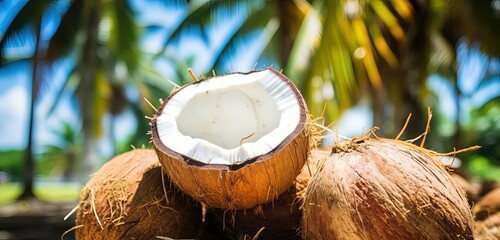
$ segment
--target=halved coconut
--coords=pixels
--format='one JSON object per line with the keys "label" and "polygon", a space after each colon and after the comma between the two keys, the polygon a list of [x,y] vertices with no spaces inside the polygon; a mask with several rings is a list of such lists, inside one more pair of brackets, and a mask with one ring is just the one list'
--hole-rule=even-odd
{"label": "halved coconut", "polygon": [[245,73],[236,73],[214,77],[186,85],[171,94],[161,107],[152,120],[152,139],[161,162],[175,185],[192,197],[213,207],[232,209],[250,208],[271,201],[290,187],[306,161],[309,150],[309,138],[305,127],[308,115],[306,106],[302,97],[291,81],[275,70],[269,68],[264,70]]}

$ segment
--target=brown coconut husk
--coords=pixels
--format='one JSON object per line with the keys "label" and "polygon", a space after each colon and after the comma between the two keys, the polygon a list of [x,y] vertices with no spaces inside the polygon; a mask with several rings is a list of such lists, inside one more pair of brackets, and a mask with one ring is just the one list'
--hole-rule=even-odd
{"label": "brown coconut husk", "polygon": [[[192,84],[198,84],[203,81],[210,81],[211,78],[201,79],[194,78],[195,82],[185,85],[174,90],[162,104],[152,119],[151,124],[152,141],[160,161],[174,184],[186,194],[197,200],[211,207],[235,210],[252,208],[262,204],[270,202],[289,189],[305,162],[310,151],[311,135],[308,127],[308,114],[307,107],[300,93],[290,80],[280,72],[270,68],[261,71],[271,71],[290,87],[298,103],[300,110],[300,121],[294,131],[289,135],[274,149],[267,153],[255,157],[237,165],[213,164],[207,164],[199,162],[173,150],[163,144],[159,137],[157,121],[163,110],[173,96]],[[233,74],[251,74],[259,71],[253,71],[246,73],[230,73]],[[249,135],[241,140],[243,141],[253,135]]]}
{"label": "brown coconut husk", "polygon": [[481,198],[473,208],[473,212],[476,220],[481,221],[486,219],[493,215],[494,215],[500,212],[500,188],[498,188],[490,192]]}
{"label": "brown coconut husk", "polygon": [[309,180],[316,170],[316,163],[329,155],[329,151],[316,149],[312,149],[308,162],[297,177],[293,186],[274,201],[252,209],[232,211],[221,209],[210,209],[217,220],[219,229],[224,230],[225,235],[230,239],[302,239],[300,231],[301,227],[302,210],[301,209],[303,196]]}
{"label": "brown coconut husk", "polygon": [[201,206],[185,196],[170,185],[168,177],[164,175],[155,152],[149,149],[136,149],[115,157],[105,164],[92,177],[82,190],[80,196],[80,202],[77,208],[76,224],[75,229],[77,239],[157,239],[157,237],[182,238],[194,238],[201,223]]}
{"label": "brown coconut husk", "polygon": [[496,240],[500,239],[500,213],[496,213],[483,221],[480,221],[476,222],[475,231],[476,229],[475,239],[480,240]]}
{"label": "brown coconut husk", "polygon": [[496,189],[500,188],[500,183],[499,181],[491,180],[482,180],[480,186],[481,184],[478,196],[479,194],[478,198],[482,198],[483,197],[490,192]]}
{"label": "brown coconut husk", "polygon": [[464,190],[470,207],[471,207],[478,201],[479,191],[478,187],[472,184],[466,179],[460,175],[455,173],[451,173],[452,178],[457,184],[460,187]]}
{"label": "brown coconut husk", "polygon": [[[473,239],[473,219],[464,192],[451,177],[448,171],[438,160],[437,156],[455,154],[476,149],[475,147],[446,154],[441,154],[422,148],[430,125],[431,113],[428,109],[429,116],[425,132],[417,138],[407,141],[398,140],[409,122],[409,116],[401,132],[393,139],[378,138],[375,133],[376,127],[370,131],[375,138],[364,136],[334,146],[331,156],[318,163],[318,170],[311,179],[306,191],[303,209],[303,238],[308,239],[374,239],[379,240],[388,239]],[[420,147],[411,143],[422,138]]]}
{"label": "brown coconut husk", "polygon": [[388,139],[364,139],[353,140],[344,145],[336,147],[330,157],[319,163],[318,170],[311,180],[306,192],[304,207],[304,219],[303,234],[304,238],[322,239],[473,239],[473,219],[465,195],[452,179],[447,171],[429,151],[403,141]]}

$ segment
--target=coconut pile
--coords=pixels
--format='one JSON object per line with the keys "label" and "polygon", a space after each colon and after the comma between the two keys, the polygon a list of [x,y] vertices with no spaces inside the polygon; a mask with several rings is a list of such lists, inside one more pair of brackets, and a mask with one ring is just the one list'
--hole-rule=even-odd
{"label": "coconut pile", "polygon": [[[373,128],[368,134],[329,146],[318,146],[324,127],[309,116],[306,103],[293,83],[280,72],[269,68],[245,73],[235,73],[198,80],[190,70],[194,82],[175,89],[161,104],[151,119],[151,131],[152,149],[135,149],[112,158],[97,171],[81,191],[80,201],[72,213],[76,211],[76,224],[70,231],[75,231],[76,239],[377,239],[500,239],[500,190],[492,191],[478,201],[479,194],[467,187],[468,181],[452,174],[439,160],[441,154],[422,148],[428,129],[419,138],[408,141],[399,140],[400,133],[395,139],[379,138]],[[419,147],[413,143],[421,138]],[[448,155],[454,155],[463,151],[455,151]]]}

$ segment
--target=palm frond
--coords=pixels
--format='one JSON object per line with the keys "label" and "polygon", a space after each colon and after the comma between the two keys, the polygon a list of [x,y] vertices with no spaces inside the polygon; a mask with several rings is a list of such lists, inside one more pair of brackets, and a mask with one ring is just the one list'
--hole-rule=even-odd
{"label": "palm frond", "polygon": [[21,64],[26,64],[32,61],[33,59],[34,58],[30,56],[28,57],[24,57],[13,59],[9,58],[7,62],[3,63],[2,63],[1,67],[5,69],[10,67],[13,66]]}
{"label": "palm frond", "polygon": [[301,87],[305,93],[306,101],[310,102],[310,111],[314,116],[318,116],[322,113],[325,102],[329,102],[327,106],[328,119],[333,120],[339,117],[341,111],[352,105],[352,99],[357,93],[357,87],[354,71],[353,61],[350,50],[349,43],[345,41],[346,32],[352,34],[346,21],[338,21],[339,14],[342,14],[340,4],[336,1],[328,1],[326,5],[326,10],[320,42],[318,47],[311,62],[311,68]]}
{"label": "palm frond", "polygon": [[266,25],[271,19],[273,15],[272,8],[263,7],[254,11],[251,10],[251,12],[247,19],[229,36],[221,49],[220,49],[218,54],[214,55],[216,56],[210,69],[215,69],[217,72],[222,70],[224,66],[224,61],[230,57],[237,50],[241,43],[245,41],[250,33],[260,30],[264,29]]}
{"label": "palm frond", "polygon": [[382,84],[380,75],[373,51],[372,50],[372,46],[370,37],[366,28],[365,22],[360,18],[356,17],[352,19],[351,24],[352,29],[353,29],[358,42],[361,48],[365,55],[361,57],[367,73],[369,79],[371,83],[376,90],[380,90],[382,88]]}
{"label": "palm frond", "polygon": [[279,56],[278,60],[279,60],[281,66],[286,66],[289,58],[290,53],[293,47],[293,44],[302,25],[302,23],[307,13],[312,7],[307,1],[303,0],[296,0],[294,1],[277,1],[276,6],[277,16],[280,22],[280,26],[278,32],[278,39],[280,43],[278,48]]}
{"label": "palm frond", "polygon": [[428,67],[429,67],[431,72],[436,72],[450,79],[456,79],[455,72],[456,58],[454,46],[445,39],[439,32],[435,31],[430,31],[430,46],[432,49],[429,59]]}
{"label": "palm frond", "polygon": [[395,15],[394,15],[383,1],[370,1],[370,5],[371,7],[377,15],[387,27],[389,31],[396,40],[401,41],[404,37],[404,31]]}
{"label": "palm frond", "polygon": [[[307,100],[314,102],[311,113],[318,114],[323,111],[323,101],[331,102],[325,110],[332,114],[337,114],[351,105],[359,98],[359,86],[366,78],[375,91],[382,89],[382,79],[379,70],[381,58],[391,68],[399,67],[398,55],[394,52],[403,41],[405,34],[402,21],[408,22],[412,21],[413,13],[412,5],[405,1],[358,1],[347,0],[343,1],[326,1],[324,6],[314,6],[324,18],[317,17],[313,18],[305,17],[304,25],[319,21],[322,26],[319,38],[313,33],[304,37],[301,33],[294,47],[294,51],[305,53],[307,58],[308,47],[314,49],[312,59],[308,62],[302,59],[297,60],[298,53],[292,52],[290,65],[293,69],[287,69],[288,74],[300,76],[296,79],[304,79],[298,84],[304,90]],[[328,86],[332,86],[334,90],[327,90]],[[330,115],[331,120],[339,117]],[[308,44],[303,43],[305,40]]]}
{"label": "palm frond", "polygon": [[9,25],[1,37],[0,42],[0,60],[4,60],[3,50],[7,44],[14,46],[21,46],[29,39],[34,39],[35,37],[34,26],[35,28],[35,23],[41,19],[43,14],[52,3],[51,1],[28,1],[19,11]]}
{"label": "palm frond", "polygon": [[107,111],[108,107],[108,100],[111,96],[111,91],[109,83],[107,80],[103,69],[98,67],[95,73],[95,91],[93,102],[93,115],[92,122],[93,120],[92,127],[92,136],[94,139],[98,139],[102,137],[103,133],[103,126],[102,122]]}
{"label": "palm frond", "polygon": [[231,18],[237,14],[241,14],[241,10],[245,8],[241,5],[246,3],[244,3],[237,1],[221,0],[219,1],[202,1],[201,3],[193,2],[188,5],[189,9],[189,12],[176,28],[164,42],[162,49],[159,53],[165,52],[166,48],[172,43],[178,40],[182,34],[198,34],[206,44],[208,41],[208,35],[205,27],[215,19],[222,20]]}
{"label": "palm frond", "polygon": [[397,68],[399,65],[399,61],[391,48],[381,32],[380,27],[373,22],[367,24],[369,24],[369,33],[371,37],[374,46],[377,52],[387,63],[391,68]]}
{"label": "palm frond", "polygon": [[115,57],[124,61],[127,65],[129,71],[134,71],[137,67],[139,56],[139,28],[137,23],[135,14],[130,5],[129,1],[113,1],[110,7],[111,21],[111,31],[108,46],[109,46],[109,50]]}
{"label": "palm frond", "polygon": [[55,99],[46,115],[48,116],[52,115],[57,107],[60,103],[61,99],[65,92],[70,91],[71,85],[75,88],[78,84],[79,78],[75,75],[77,75],[77,71],[75,67],[74,66],[70,69],[70,72],[64,82],[60,89],[57,91]]}
{"label": "palm frond", "polygon": [[76,37],[81,28],[82,24],[83,6],[83,0],[72,0],[67,10],[62,17],[60,23],[52,37],[50,38],[46,52],[46,60],[49,65],[53,64],[55,61],[67,56],[74,50]]}
{"label": "palm frond", "polygon": [[435,0],[440,4],[434,4],[433,7],[436,12],[445,16],[449,15],[450,16],[443,27],[443,30],[447,30],[452,29],[459,36],[465,36],[468,43],[471,44],[479,44],[481,51],[493,57],[500,58],[500,31],[498,31],[498,27],[500,24],[500,15],[495,1],[486,0],[468,1],[455,1]]}
{"label": "palm frond", "polygon": [[307,71],[310,66],[310,61],[314,54],[314,50],[317,49],[321,40],[322,26],[321,17],[317,9],[311,8],[307,13],[298,32],[286,66],[285,67],[285,74],[298,85],[303,85],[302,81],[305,77]]}
{"label": "palm frond", "polygon": [[398,15],[400,17],[407,22],[411,21],[414,13],[413,14],[413,9],[411,5],[410,1],[392,0],[391,3]]}

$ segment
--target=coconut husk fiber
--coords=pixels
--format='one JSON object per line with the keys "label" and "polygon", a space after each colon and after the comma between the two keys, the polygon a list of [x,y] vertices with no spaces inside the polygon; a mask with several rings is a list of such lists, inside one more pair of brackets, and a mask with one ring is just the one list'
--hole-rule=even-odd
{"label": "coconut husk fiber", "polygon": [[77,211],[75,231],[76,239],[157,239],[157,236],[173,238],[194,238],[201,223],[201,206],[175,189],[171,184],[167,176],[163,174],[159,161],[154,151],[149,149],[136,149],[115,157],[105,164],[92,177],[82,190]]}

